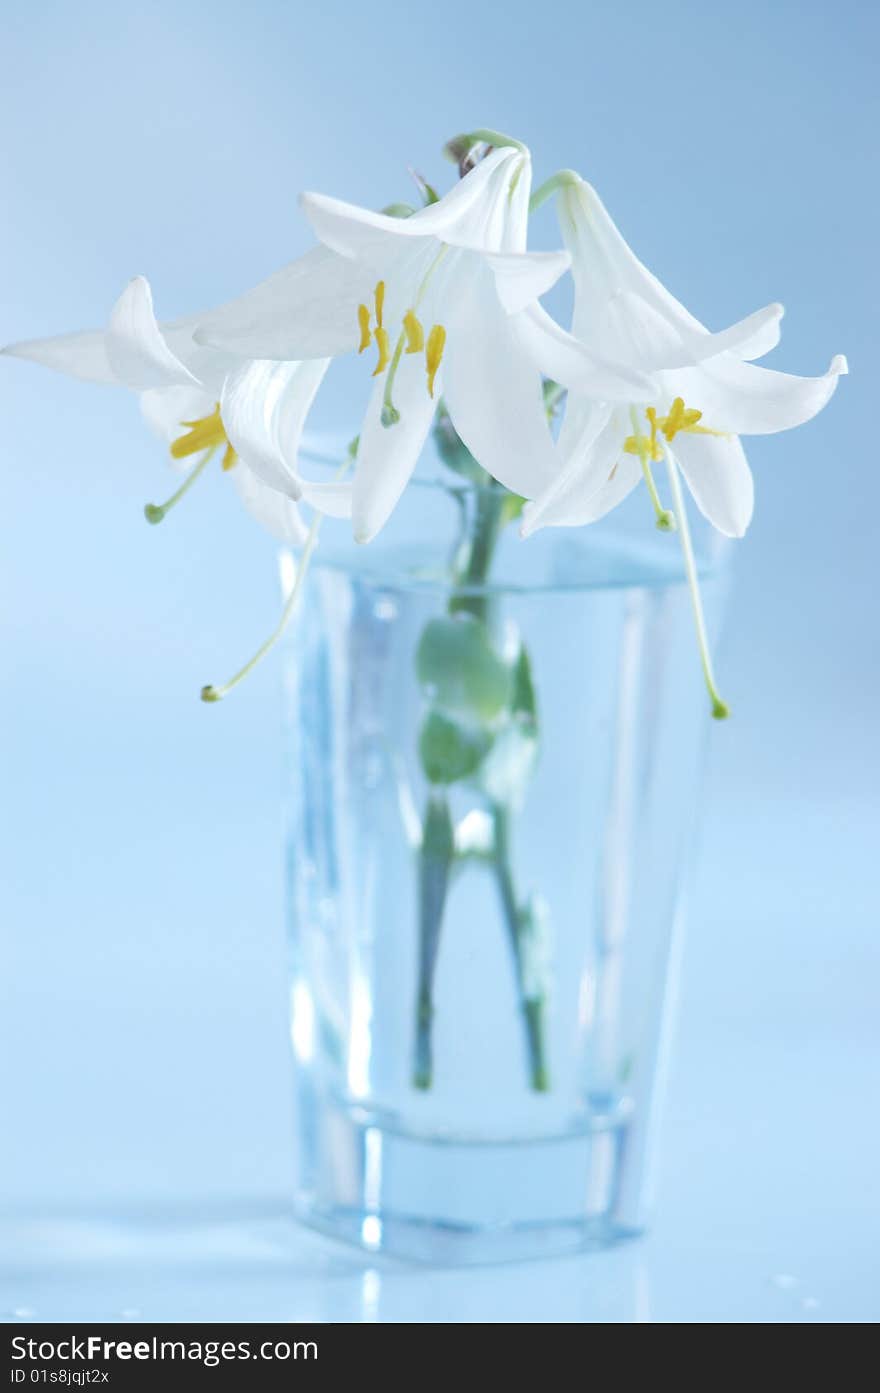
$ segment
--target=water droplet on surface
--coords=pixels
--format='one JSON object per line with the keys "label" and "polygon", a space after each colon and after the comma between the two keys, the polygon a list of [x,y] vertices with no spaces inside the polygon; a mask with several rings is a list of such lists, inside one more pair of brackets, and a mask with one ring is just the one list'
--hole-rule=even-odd
{"label": "water droplet on surface", "polygon": [[798,1278],[790,1274],[782,1273],[773,1275],[770,1279],[773,1285],[782,1290],[792,1290],[800,1284]]}

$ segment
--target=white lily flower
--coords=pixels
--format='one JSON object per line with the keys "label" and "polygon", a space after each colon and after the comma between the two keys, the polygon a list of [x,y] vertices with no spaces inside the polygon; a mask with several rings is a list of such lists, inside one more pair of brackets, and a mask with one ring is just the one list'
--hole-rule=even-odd
{"label": "white lily flower", "polygon": [[[1,350],[8,355],[29,359],[82,380],[121,385],[138,392],[144,419],[169,446],[172,463],[184,468],[194,455],[200,458],[175,494],[164,505],[145,508],[148,521],[159,522],[196,480],[213,457],[222,449],[222,468],[230,473],[245,508],[277,538],[299,546],[308,534],[291,494],[287,467],[281,491],[273,482],[281,468],[272,430],[281,419],[286,430],[285,461],[297,448],[305,418],[328,362],[244,364],[222,352],[196,344],[191,334],[199,318],[192,316],[160,326],[155,318],[150,287],[145,277],[135,277],[115,304],[106,330],[79,333],[13,344]],[[241,395],[231,396],[228,422],[221,414],[220,403],[228,394],[227,379],[239,385],[244,374],[265,368],[273,378],[270,418],[246,415]]]}
{"label": "white lily flower", "polygon": [[824,376],[804,378],[756,366],[752,363],[778,344],[782,305],[772,304],[717,334],[709,332],[662,285],[631,251],[591,185],[569,171],[548,182],[547,191],[558,191],[559,221],[571,255],[575,288],[573,334],[603,356],[630,363],[660,383],[660,398],[650,404],[635,396],[627,406],[600,405],[570,396],[559,440],[562,466],[555,480],[524,509],[523,533],[548,525],[575,525],[594,521],[612,509],[644,478],[652,495],[659,525],[668,527],[673,519],[660,505],[650,465],[669,456],[674,441],[675,459],[701,512],[723,534],[738,538],[746,531],[753,512],[753,480],[739,436],[785,430],[809,420],[828,402],[848,364],[842,354],[835,357]]}
{"label": "white lily flower", "polygon": [[[491,151],[444,197],[404,219],[377,213],[321,195],[304,194],[302,205],[322,246],[230,304],[202,318],[196,341],[253,359],[302,359],[375,349],[374,386],[362,426],[353,482],[307,490],[309,501],[322,511],[351,516],[356,540],[369,542],[386,522],[411,475],[427,435],[441,390],[456,431],[479,462],[512,491],[533,496],[551,483],[557,473],[557,459],[543,404],[542,374],[603,400],[631,400],[634,394],[650,399],[655,386],[641,370],[617,368],[556,326],[536,302],[570,265],[568,253],[529,253],[525,250],[531,173],[530,154],[520,145],[504,144]],[[303,488],[293,466],[288,466],[293,487]]]}

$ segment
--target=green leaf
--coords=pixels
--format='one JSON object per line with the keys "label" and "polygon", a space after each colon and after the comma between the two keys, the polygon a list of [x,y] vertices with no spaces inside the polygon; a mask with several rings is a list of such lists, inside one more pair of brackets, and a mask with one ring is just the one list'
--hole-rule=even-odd
{"label": "green leaf", "polygon": [[431,710],[423,723],[419,743],[419,751],[423,769],[429,782],[435,785],[449,785],[467,777],[475,772],[491,745],[492,737],[485,730],[465,728],[451,718],[436,710]]}
{"label": "green leaf", "polygon": [[462,613],[452,617],[434,619],[426,625],[417,649],[416,668],[419,681],[428,691],[434,705],[467,715],[480,721],[490,721],[509,704],[513,688],[513,675],[511,669],[493,647],[486,627],[473,616]]}
{"label": "green leaf", "polygon": [[412,167],[410,167],[410,174],[414,181],[423,200],[424,206],[431,206],[439,201],[439,196],[435,189],[424,177],[421,173]]}

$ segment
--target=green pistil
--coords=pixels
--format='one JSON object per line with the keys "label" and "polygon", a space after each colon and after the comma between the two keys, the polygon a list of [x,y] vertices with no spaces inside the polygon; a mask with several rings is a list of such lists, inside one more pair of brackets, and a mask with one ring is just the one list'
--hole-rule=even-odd
{"label": "green pistil", "polygon": [[394,405],[392,400],[393,386],[406,339],[406,335],[403,331],[398,338],[392,358],[386,377],[381,414],[381,422],[384,427],[388,428],[398,423],[400,419],[400,413]]}
{"label": "green pistil", "polygon": [[[293,585],[277,626],[244,666],[225,683],[219,686],[208,684],[201,689],[200,699],[208,704],[219,702],[253,670],[281,638],[296,611],[303,586],[318,539],[323,515],[316,512],[310,526],[297,567]],[[345,475],[355,458],[358,443],[356,437],[349,446],[347,458],[334,477],[337,482]]]}
{"label": "green pistil", "polygon": [[704,614],[688,520],[676,462],[667,446],[666,453],[667,468],[676,514],[679,520],[679,531],[696,632],[703,675],[711,703],[711,713],[714,719],[727,719],[730,714],[729,708],[719,695],[716,685],[706,631]]}
{"label": "green pistil", "polygon": [[183,498],[205,469],[215,454],[219,446],[213,445],[203,455],[201,459],[186,477],[181,485],[163,505],[146,504],[144,508],[144,515],[148,523],[156,525],[162,522],[167,513]]}
{"label": "green pistil", "polygon": [[[655,513],[655,524],[658,530],[668,532],[676,530],[676,520],[673,512],[664,508],[659,495],[648,455],[646,450],[642,450],[639,456],[643,474]],[[637,413],[635,407],[630,407],[630,416],[634,434],[637,441],[642,437]]]}

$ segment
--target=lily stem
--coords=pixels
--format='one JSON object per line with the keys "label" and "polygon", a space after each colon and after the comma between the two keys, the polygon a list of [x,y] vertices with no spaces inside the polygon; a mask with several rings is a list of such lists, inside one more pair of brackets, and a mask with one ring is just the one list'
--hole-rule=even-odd
{"label": "lily stem", "polygon": [[[450,823],[450,849],[448,863],[438,852],[438,795],[434,794],[428,799],[419,866],[419,975],[416,1014],[416,1041],[413,1082],[420,1089],[429,1089],[432,1082],[433,979],[452,865],[455,855]],[[523,951],[523,919],[516,892],[510,848],[510,811],[498,802],[491,807],[494,837],[491,864],[513,957],[517,989],[524,1025],[530,1084],[534,1091],[545,1092],[550,1086],[545,1049],[544,999],[526,996]],[[491,481],[476,490],[475,511],[464,557],[456,572],[455,584],[448,606],[449,614],[467,613],[483,624],[491,623],[491,598],[484,592],[497,544],[504,526],[506,490]]]}
{"label": "lily stem", "polygon": [[561,169],[551,176],[532,193],[529,203],[529,212],[533,213],[545,202],[562,188],[574,186],[582,182],[581,176],[571,169]]}
{"label": "lily stem", "polygon": [[525,153],[526,147],[522,142],[501,132],[488,128],[479,128],[473,131],[455,137],[447,143],[445,149],[451,152],[455,147],[466,144],[469,148],[477,144],[486,144],[494,148],[503,147],[511,147]]}
{"label": "lily stem", "polygon": [[704,613],[690,531],[677,463],[671,451],[667,447],[666,454],[667,469],[680,536],[703,674],[712,705],[712,714],[715,719],[726,719],[729,715],[729,708],[720,696],[716,685],[706,630]]}
{"label": "lily stem", "polygon": [[430,1090],[433,1080],[432,1026],[433,1022],[433,983],[440,935],[454,854],[454,832],[446,794],[434,793],[429,800],[426,811],[419,867],[419,958],[413,1074],[413,1086],[421,1090]]}
{"label": "lily stem", "polygon": [[494,836],[493,870],[502,906],[512,953],[520,1006],[523,1016],[530,1083],[535,1092],[547,1092],[550,1086],[544,1041],[544,1000],[542,996],[527,996],[524,969],[522,931],[523,919],[516,892],[511,862],[509,810],[496,803],[492,809]]}

